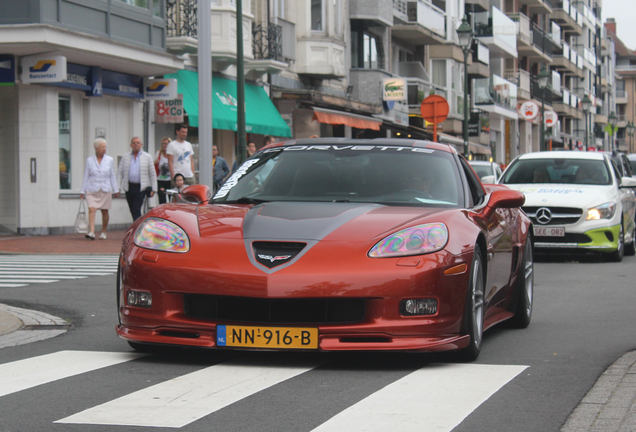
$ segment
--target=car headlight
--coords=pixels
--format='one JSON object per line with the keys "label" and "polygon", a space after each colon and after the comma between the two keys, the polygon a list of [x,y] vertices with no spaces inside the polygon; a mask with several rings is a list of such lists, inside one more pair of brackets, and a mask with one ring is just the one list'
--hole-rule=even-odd
{"label": "car headlight", "polygon": [[611,219],[614,215],[616,208],[616,203],[609,202],[593,208],[588,209],[586,220]]}
{"label": "car headlight", "polygon": [[139,226],[134,237],[134,244],[139,247],[156,250],[171,252],[183,253],[188,251],[190,247],[188,237],[184,230],[175,224],[166,220],[157,218],[148,218]]}
{"label": "car headlight", "polygon": [[425,254],[435,252],[441,250],[446,244],[448,240],[448,228],[442,223],[431,223],[407,228],[397,232],[385,238],[376,244],[370,251],[368,255],[373,258],[395,257],[404,256]]}

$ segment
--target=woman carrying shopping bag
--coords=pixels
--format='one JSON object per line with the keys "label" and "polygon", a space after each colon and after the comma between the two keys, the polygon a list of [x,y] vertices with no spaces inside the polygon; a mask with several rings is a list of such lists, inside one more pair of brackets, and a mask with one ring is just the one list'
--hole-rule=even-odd
{"label": "woman carrying shopping bag", "polygon": [[101,210],[102,216],[102,231],[99,238],[103,240],[107,239],[106,232],[109,220],[109,211],[112,201],[112,193],[119,195],[119,191],[114,170],[114,163],[113,158],[105,154],[107,149],[106,140],[102,138],[99,138],[94,141],[95,155],[87,158],[84,177],[80,192],[80,199],[86,197],[89,213],[89,231],[86,235],[87,239],[95,240],[95,217],[97,209]]}

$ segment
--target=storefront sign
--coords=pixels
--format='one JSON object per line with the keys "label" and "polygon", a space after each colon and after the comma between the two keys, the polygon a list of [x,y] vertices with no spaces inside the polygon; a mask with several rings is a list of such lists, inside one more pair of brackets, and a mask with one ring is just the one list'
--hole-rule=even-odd
{"label": "storefront sign", "polygon": [[25,83],[49,83],[62,82],[67,79],[67,66],[66,57],[62,56],[52,56],[38,55],[36,56],[23,57],[21,60],[22,69],[21,80]]}
{"label": "storefront sign", "polygon": [[15,57],[12,55],[0,55],[0,86],[7,86],[14,85],[15,81]]}
{"label": "storefront sign", "polygon": [[385,78],[383,81],[383,101],[406,101],[407,97],[407,86],[405,78]]}
{"label": "storefront sign", "polygon": [[549,128],[555,126],[558,120],[558,116],[556,112],[552,111],[545,111],[544,115],[545,117],[545,126]]}
{"label": "storefront sign", "polygon": [[170,79],[147,79],[145,78],[143,83],[144,93],[144,98],[147,100],[169,100],[177,98],[177,79],[172,78]]}
{"label": "storefront sign", "polygon": [[394,123],[405,126],[409,127],[409,109],[407,104],[402,102],[396,102],[393,109],[394,117]]}
{"label": "storefront sign", "polygon": [[528,120],[532,120],[536,118],[539,113],[539,109],[538,105],[534,102],[530,101],[525,101],[520,107],[518,113],[523,119]]}
{"label": "storefront sign", "polygon": [[184,123],[183,94],[178,94],[177,99],[165,100],[159,100],[155,102],[155,119],[156,123]]}

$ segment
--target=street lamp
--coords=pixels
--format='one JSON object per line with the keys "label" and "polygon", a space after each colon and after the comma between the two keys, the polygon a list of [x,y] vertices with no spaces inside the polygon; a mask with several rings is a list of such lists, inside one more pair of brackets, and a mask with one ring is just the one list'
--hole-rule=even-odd
{"label": "street lamp", "polygon": [[608,118],[609,123],[610,127],[610,151],[614,152],[614,138],[613,138],[615,133],[617,124],[618,122],[618,118],[615,113],[616,112],[612,111]]}
{"label": "street lamp", "polygon": [[548,84],[549,79],[550,75],[547,70],[547,66],[544,66],[539,74],[537,79],[537,83],[539,87],[542,91],[542,95],[541,118],[541,128],[540,147],[540,151],[545,151],[545,116],[544,118],[545,110],[545,90]]}
{"label": "street lamp", "polygon": [[588,129],[589,131],[588,121],[589,113],[591,109],[592,103],[587,94],[585,94],[583,99],[582,102],[582,106],[585,116],[585,149],[587,152],[588,148]]}
{"label": "street lamp", "polygon": [[458,37],[464,56],[464,113],[463,130],[464,152],[464,156],[467,157],[469,153],[468,148],[468,113],[469,115],[468,106],[468,73],[467,69],[468,65],[468,56],[471,52],[471,48],[474,34],[472,26],[469,24],[468,15],[465,15],[460,26],[456,30]]}

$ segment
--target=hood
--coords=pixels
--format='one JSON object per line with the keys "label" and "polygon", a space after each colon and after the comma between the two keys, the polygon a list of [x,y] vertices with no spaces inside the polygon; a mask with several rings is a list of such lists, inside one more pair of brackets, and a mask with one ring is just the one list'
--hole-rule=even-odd
{"label": "hood", "polygon": [[416,207],[397,207],[366,203],[296,202],[272,202],[254,206],[240,205],[212,205],[199,208],[199,225],[201,236],[207,238],[235,239],[243,242],[250,261],[259,268],[267,273],[272,273],[292,264],[319,242],[324,241],[365,242],[376,241],[408,224],[434,213],[438,213],[439,209]]}
{"label": "hood", "polygon": [[602,186],[592,185],[552,184],[506,184],[510,188],[523,192],[526,198],[524,207],[534,207],[551,206],[581,208],[586,208],[596,206],[615,199],[613,191],[614,185]]}
{"label": "hood", "polygon": [[[411,221],[439,211],[439,209],[416,207],[397,207],[366,203],[296,202],[272,202],[254,206],[240,205],[214,205],[199,207],[198,215],[201,237],[213,237],[243,239],[263,239],[289,241],[322,240],[329,237],[337,230],[346,227],[348,241],[367,241],[388,232],[388,233]],[[355,218],[357,223],[353,226],[346,226]]]}

